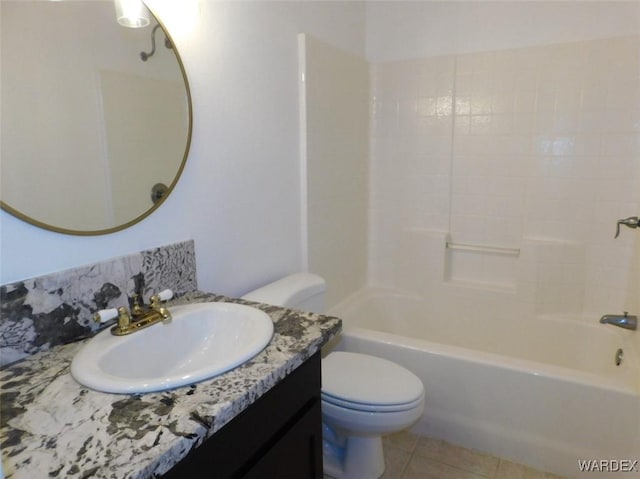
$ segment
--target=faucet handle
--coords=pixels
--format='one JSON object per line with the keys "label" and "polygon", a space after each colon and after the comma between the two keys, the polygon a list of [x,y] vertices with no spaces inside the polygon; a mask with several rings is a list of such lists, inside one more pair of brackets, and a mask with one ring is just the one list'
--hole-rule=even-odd
{"label": "faucet handle", "polygon": [[131,323],[131,319],[129,313],[125,307],[119,307],[118,309],[114,308],[101,310],[95,313],[93,317],[95,321],[100,323],[104,323],[108,321],[117,317],[118,319],[118,325],[113,327],[112,326],[112,331],[115,328],[121,330],[128,328]]}
{"label": "faucet handle", "polygon": [[621,219],[617,221],[616,229],[616,233],[614,237],[614,239],[618,237],[620,233],[620,225],[624,225],[630,228],[634,229],[640,227],[640,218],[636,216],[632,217],[629,217],[625,219]]}
{"label": "faucet handle", "polygon": [[150,299],[151,307],[155,309],[159,307],[161,301],[165,301],[169,300],[173,298],[173,291],[170,289],[166,289],[162,291],[153,295]]}
{"label": "faucet handle", "polygon": [[172,299],[174,294],[172,290],[170,289],[166,289],[156,294],[157,295],[161,301],[166,301]]}
{"label": "faucet handle", "polygon": [[113,319],[117,318],[119,314],[117,308],[112,308],[108,309],[98,310],[93,316],[94,321],[102,324]]}

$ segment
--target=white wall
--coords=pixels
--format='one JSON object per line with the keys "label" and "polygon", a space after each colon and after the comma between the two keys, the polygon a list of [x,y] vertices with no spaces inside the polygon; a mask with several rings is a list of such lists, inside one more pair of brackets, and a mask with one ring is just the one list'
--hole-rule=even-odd
{"label": "white wall", "polygon": [[[199,18],[194,31],[174,36],[190,81],[194,107],[194,127],[191,151],[183,176],[169,199],[151,217],[124,231],[100,237],[77,237],[57,234],[33,227],[4,212],[0,214],[2,264],[0,274],[0,283],[6,283],[185,239],[195,239],[200,289],[230,294],[240,294],[262,283],[299,269],[302,263],[301,242],[298,137],[297,33],[307,32],[347,50],[362,55],[364,51],[364,7],[361,3],[287,2],[220,2],[201,0]],[[159,12],[162,0],[156,0],[152,3]]]}
{"label": "white wall", "polygon": [[427,57],[439,55],[515,48],[562,42],[579,41],[638,33],[640,21],[640,3],[619,1],[565,1],[559,2],[515,0],[511,1],[377,1],[367,2],[367,58],[371,61],[388,61]]}

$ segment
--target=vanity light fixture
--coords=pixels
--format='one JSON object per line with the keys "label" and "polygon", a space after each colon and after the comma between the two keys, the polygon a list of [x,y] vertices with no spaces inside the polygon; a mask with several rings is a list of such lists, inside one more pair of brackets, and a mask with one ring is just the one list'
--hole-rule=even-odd
{"label": "vanity light fixture", "polygon": [[139,28],[146,27],[150,22],[150,12],[141,0],[114,0],[117,20],[120,25],[131,28]]}

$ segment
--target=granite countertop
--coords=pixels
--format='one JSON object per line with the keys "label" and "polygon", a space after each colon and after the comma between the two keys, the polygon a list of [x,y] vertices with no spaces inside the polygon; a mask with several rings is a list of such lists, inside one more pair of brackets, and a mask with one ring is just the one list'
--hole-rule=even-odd
{"label": "granite countertop", "polygon": [[[5,479],[72,478],[88,478],[139,479],[156,477],[164,473],[311,356],[340,331],[341,321],[336,318],[265,305],[257,306],[269,314],[275,326],[273,339],[262,352],[243,365],[217,377],[191,385],[163,392],[134,395],[109,394],[93,391],[77,383],[70,374],[71,359],[83,345],[84,341],[57,347],[30,357],[0,371],[0,445]],[[217,295],[197,292],[188,294],[170,303],[175,304],[198,302],[223,301],[257,305],[249,302]]]}

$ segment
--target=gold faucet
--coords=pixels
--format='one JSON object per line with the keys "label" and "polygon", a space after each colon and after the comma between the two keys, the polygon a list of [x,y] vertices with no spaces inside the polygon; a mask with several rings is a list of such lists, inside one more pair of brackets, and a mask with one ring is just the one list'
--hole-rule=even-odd
{"label": "gold faucet", "polygon": [[171,322],[172,317],[170,311],[160,303],[172,298],[173,294],[171,290],[165,290],[150,297],[150,307],[145,307],[140,305],[138,295],[134,295],[134,303],[130,314],[124,306],[117,309],[112,309],[102,310],[94,314],[94,320],[102,323],[114,318],[117,316],[118,320],[117,324],[111,328],[111,334],[118,336],[127,335],[143,329],[160,322],[167,323]]}

